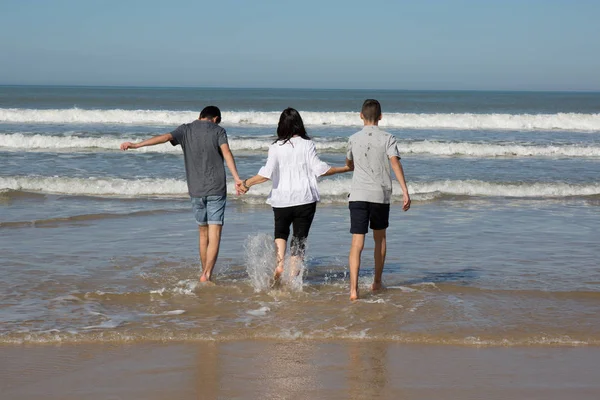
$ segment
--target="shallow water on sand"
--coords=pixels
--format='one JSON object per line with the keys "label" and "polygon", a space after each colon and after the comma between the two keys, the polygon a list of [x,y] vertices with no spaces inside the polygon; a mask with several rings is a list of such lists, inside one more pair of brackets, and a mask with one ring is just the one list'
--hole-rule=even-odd
{"label": "shallow water on sand", "polygon": [[[401,342],[479,345],[600,344],[600,269],[598,265],[600,227],[600,116],[596,113],[599,94],[316,91],[69,88],[0,88],[0,273],[0,343],[238,340],[248,338],[367,339]],[[198,285],[197,229],[190,211],[181,151],[168,145],[129,152],[118,152],[119,143],[165,132],[196,117],[197,99],[218,101],[241,175],[247,177],[256,173],[264,161],[282,103],[299,108],[322,158],[333,165],[342,164],[348,136],[360,128],[356,110],[364,96],[383,98],[385,128],[397,136],[413,204],[409,213],[400,212],[400,188],[395,185],[384,277],[385,291],[370,293],[373,247],[368,237],[360,277],[361,301],[348,302],[349,217],[346,202],[351,176],[326,177],[318,185],[322,197],[309,239],[303,274],[278,288],[271,288],[273,212],[264,204],[269,185],[253,187],[247,196],[236,198],[231,181],[221,251],[213,285]]]}
{"label": "shallow water on sand", "polygon": [[[597,250],[595,238],[597,215],[582,205],[539,201],[533,211],[512,205],[471,203],[469,209],[419,203],[407,214],[395,208],[388,234],[388,256],[384,278],[387,290],[370,293],[372,244],[367,243],[360,281],[362,300],[356,303],[348,302],[347,252],[350,239],[346,206],[320,206],[308,245],[308,256],[300,285],[285,284],[275,289],[268,287],[272,268],[271,209],[229,202],[219,262],[215,272],[215,284],[199,284],[195,225],[184,204],[175,204],[180,211],[120,213],[15,226],[2,228],[2,255],[15,264],[3,261],[9,285],[0,290],[2,309],[1,339],[4,343],[157,340],[198,340],[262,338],[365,338],[415,343],[492,344],[600,344],[600,294],[596,289],[600,281],[600,274],[593,260]],[[550,230],[558,218],[563,219],[560,231]],[[32,252],[20,246],[26,240]],[[509,218],[513,224],[500,223]]]}

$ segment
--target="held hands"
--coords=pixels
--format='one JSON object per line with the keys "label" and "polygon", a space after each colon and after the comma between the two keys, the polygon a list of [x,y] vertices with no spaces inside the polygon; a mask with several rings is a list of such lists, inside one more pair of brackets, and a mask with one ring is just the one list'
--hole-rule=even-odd
{"label": "held hands", "polygon": [[239,195],[245,194],[248,192],[249,188],[245,183],[246,182],[245,180],[243,181],[239,179],[237,180],[236,181],[236,194]]}

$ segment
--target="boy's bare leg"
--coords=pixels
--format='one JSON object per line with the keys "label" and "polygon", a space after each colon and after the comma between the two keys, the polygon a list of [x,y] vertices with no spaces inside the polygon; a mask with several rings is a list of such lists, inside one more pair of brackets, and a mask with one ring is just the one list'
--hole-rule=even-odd
{"label": "boy's bare leg", "polygon": [[386,229],[381,230],[373,230],[373,236],[375,244],[374,253],[375,268],[374,279],[372,286],[373,292],[382,288],[382,275],[384,267],[386,254]]}
{"label": "boy's bare leg", "polygon": [[284,263],[287,244],[286,240],[279,238],[275,239],[276,251],[277,261],[274,275],[274,279],[277,280],[280,278],[284,270]]}
{"label": "boy's bare leg", "polygon": [[202,275],[199,281],[203,282],[210,281],[213,268],[215,266],[219,251],[221,236],[222,229],[222,225],[212,224],[208,224],[208,242],[206,254],[206,262],[204,266]]}
{"label": "boy's bare leg", "polygon": [[359,296],[358,285],[358,275],[360,267],[361,257],[362,251],[364,247],[365,234],[352,234],[352,241],[349,258],[350,276],[350,300],[357,300]]}
{"label": "boy's bare leg", "polygon": [[199,251],[202,270],[200,278],[201,283],[207,281],[204,273],[206,269],[207,261],[207,251],[209,239],[208,234],[208,225],[199,226]]}

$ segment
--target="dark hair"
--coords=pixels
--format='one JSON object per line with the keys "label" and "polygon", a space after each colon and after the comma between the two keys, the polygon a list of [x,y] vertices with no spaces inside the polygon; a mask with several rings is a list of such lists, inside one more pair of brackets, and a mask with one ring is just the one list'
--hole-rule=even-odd
{"label": "dark hair", "polygon": [[286,108],[281,114],[278,125],[277,132],[278,139],[274,143],[280,140],[283,140],[283,144],[287,143],[293,136],[299,136],[306,140],[310,140],[310,137],[308,136],[301,117],[297,110],[290,108]]}
{"label": "dark hair", "polygon": [[217,122],[217,124],[221,122],[221,112],[219,108],[215,106],[207,106],[201,111],[200,115],[200,119],[211,119],[211,120],[216,117],[217,119],[216,124]]}
{"label": "dark hair", "polygon": [[377,100],[373,99],[368,99],[364,101],[361,112],[365,121],[374,122],[378,121],[382,114],[381,109],[381,105]]}

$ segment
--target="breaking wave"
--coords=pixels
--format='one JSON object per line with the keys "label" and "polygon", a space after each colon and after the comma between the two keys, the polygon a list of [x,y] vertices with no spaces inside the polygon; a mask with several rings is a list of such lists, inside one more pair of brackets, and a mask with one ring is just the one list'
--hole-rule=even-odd
{"label": "breaking wave", "polygon": [[[428,154],[442,156],[497,157],[600,157],[600,146],[588,146],[576,144],[534,145],[518,143],[485,143],[424,140],[399,142],[398,146],[402,154]],[[14,134],[0,134],[0,148],[25,151],[31,150],[62,151],[76,152],[89,151],[117,151],[122,141],[134,141],[140,139],[134,138],[117,138],[113,136],[92,137],[32,135],[16,133]],[[257,151],[266,152],[273,139],[267,136],[253,137],[235,137],[229,136],[229,141],[231,148],[236,151]],[[318,138],[314,139],[317,149],[323,152],[345,152],[347,147],[347,138]],[[164,153],[181,154],[181,147],[165,144],[140,148],[135,152]]]}
{"label": "breaking wave", "polygon": [[[600,131],[600,113],[591,114],[573,113],[541,114],[501,114],[447,113],[424,114],[412,113],[388,113],[382,121],[380,126],[413,129],[429,129],[433,128],[471,130],[555,130]],[[149,110],[127,110],[119,109],[97,110],[73,108],[69,109],[36,109],[2,108],[0,112],[0,122],[11,123],[91,124],[162,125],[178,125],[185,121],[192,121],[198,117],[197,111]],[[359,126],[363,124],[357,112],[319,112],[301,111],[304,122],[308,125]],[[230,111],[223,113],[223,124],[228,125],[277,125],[280,111],[265,112],[251,111]]]}
{"label": "breaking wave", "polygon": [[[188,197],[186,181],[173,179],[159,179],[81,178],[30,176],[14,176],[12,177],[0,177],[0,192],[15,191],[88,196],[106,196],[127,198],[132,197]],[[444,196],[501,197],[528,198],[562,198],[600,195],[600,183],[588,184],[511,182],[507,183],[488,182],[476,180],[444,180],[446,181],[416,182],[407,184],[413,200],[430,200]],[[319,190],[323,201],[332,202],[346,202],[351,182],[350,177],[340,179],[325,179],[319,182]],[[270,185],[266,184],[254,187],[245,196],[236,197],[242,201],[263,204],[270,190]],[[235,190],[232,182],[228,183],[228,192],[231,197],[235,198]],[[401,196],[401,191],[398,185],[394,182],[394,196]]]}

